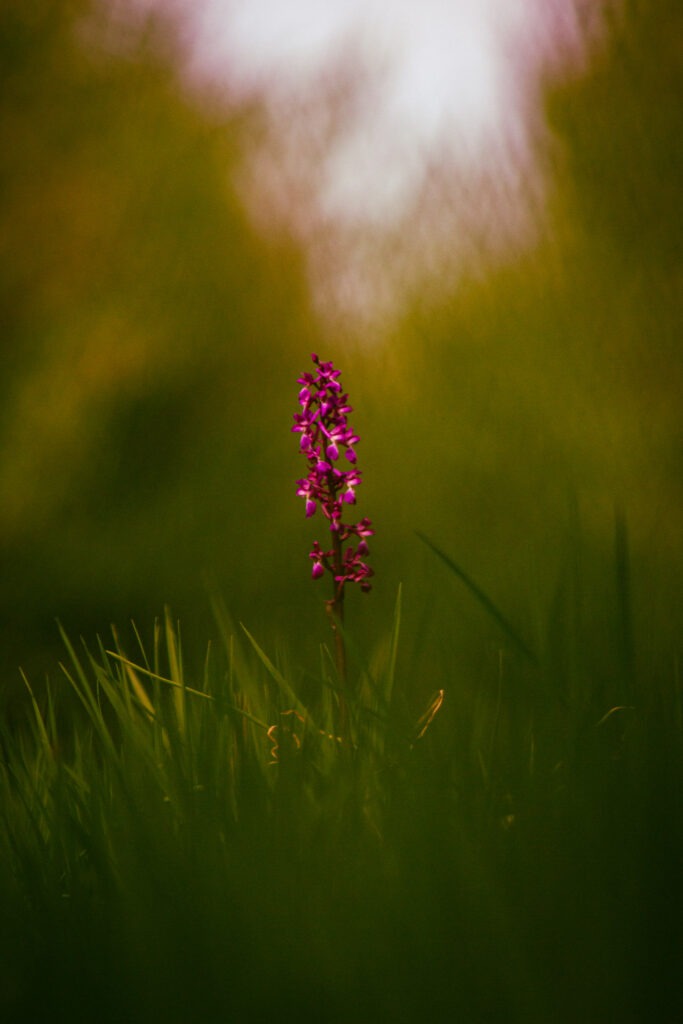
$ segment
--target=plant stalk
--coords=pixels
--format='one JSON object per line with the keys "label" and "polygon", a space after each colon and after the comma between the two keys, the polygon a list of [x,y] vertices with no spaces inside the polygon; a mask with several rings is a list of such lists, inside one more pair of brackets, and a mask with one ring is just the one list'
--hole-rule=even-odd
{"label": "plant stalk", "polygon": [[[348,702],[347,697],[347,672],[345,643],[342,631],[344,622],[344,580],[338,581],[333,578],[333,598],[327,602],[327,609],[335,641],[335,657],[339,683],[339,719],[338,724],[339,734],[345,742],[350,742]],[[335,531],[332,536],[333,544],[333,577],[343,575],[342,544],[339,533]]]}

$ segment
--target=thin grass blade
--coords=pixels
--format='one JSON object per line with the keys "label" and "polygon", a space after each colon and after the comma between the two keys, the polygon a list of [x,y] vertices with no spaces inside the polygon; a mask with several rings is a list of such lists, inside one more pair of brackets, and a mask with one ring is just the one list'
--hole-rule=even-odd
{"label": "thin grass blade", "polygon": [[446,566],[449,570],[461,580],[520,653],[524,655],[533,665],[538,665],[538,659],[508,620],[490,598],[467,573],[420,531],[415,531],[418,537]]}

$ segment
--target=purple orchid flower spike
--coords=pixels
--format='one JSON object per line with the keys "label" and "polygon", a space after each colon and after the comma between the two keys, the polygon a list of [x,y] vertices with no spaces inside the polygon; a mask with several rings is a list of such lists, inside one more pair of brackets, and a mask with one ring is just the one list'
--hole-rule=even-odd
{"label": "purple orchid flower spike", "polygon": [[[333,551],[324,554],[317,542],[312,551],[313,575],[316,579],[329,572],[337,583],[334,601],[339,602],[346,582],[361,582],[361,589],[367,591],[372,587],[368,580],[374,573],[361,559],[369,554],[366,537],[373,535],[370,519],[364,518],[356,525],[342,522],[343,506],[356,504],[356,489],[362,481],[361,473],[355,468],[356,458],[355,447],[361,439],[347,424],[347,416],[352,410],[339,382],[340,373],[331,362],[323,362],[314,354],[312,358],[317,373],[306,373],[298,379],[300,412],[295,414],[292,432],[301,434],[300,449],[308,463],[308,475],[297,482],[297,495],[305,499],[306,517],[314,516],[319,504],[324,516],[328,519],[333,537]],[[342,550],[342,545],[353,536],[358,538],[358,547]],[[338,465],[342,451],[351,468],[347,470],[340,469]]]}
{"label": "purple orchid flower spike", "polygon": [[[329,523],[331,546],[326,552],[316,540],[310,553],[313,580],[328,574],[333,578],[333,597],[327,604],[336,639],[338,669],[341,681],[345,681],[345,661],[343,637],[337,626],[343,622],[344,589],[348,583],[358,583],[362,592],[370,591],[373,570],[364,562],[369,553],[367,538],[373,535],[370,519],[363,518],[355,524],[343,521],[344,512],[356,504],[356,490],[362,481],[361,473],[356,469],[356,446],[361,438],[348,426],[347,415],[353,411],[339,381],[340,373],[331,362],[324,362],[314,353],[312,359],[316,371],[304,373],[298,380],[300,412],[295,414],[292,432],[300,434],[300,450],[309,464],[307,476],[297,481],[297,496],[304,498],[306,517],[312,517],[319,507]],[[342,469],[339,464],[342,454],[350,468]]]}

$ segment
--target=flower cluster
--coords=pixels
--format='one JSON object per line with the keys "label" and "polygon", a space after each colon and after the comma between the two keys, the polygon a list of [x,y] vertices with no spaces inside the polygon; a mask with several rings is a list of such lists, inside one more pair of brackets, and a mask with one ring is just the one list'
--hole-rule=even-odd
{"label": "flower cluster", "polygon": [[[316,540],[310,553],[313,579],[318,579],[327,571],[332,574],[340,589],[348,582],[358,582],[363,592],[371,589],[370,578],[374,573],[362,559],[369,553],[366,537],[373,535],[370,519],[364,518],[354,525],[342,522],[345,507],[356,503],[356,487],[361,483],[361,473],[355,468],[356,458],[355,446],[360,439],[347,424],[347,416],[352,410],[338,380],[340,373],[331,362],[323,362],[314,354],[315,373],[306,373],[298,379],[300,412],[295,415],[292,431],[301,435],[300,449],[308,460],[308,476],[297,482],[297,495],[305,499],[306,517],[313,516],[319,504],[330,525],[333,543],[331,550],[324,550]],[[358,539],[357,546],[349,545],[344,552],[342,545],[352,537]],[[341,469],[339,463],[342,452],[350,468]]]}

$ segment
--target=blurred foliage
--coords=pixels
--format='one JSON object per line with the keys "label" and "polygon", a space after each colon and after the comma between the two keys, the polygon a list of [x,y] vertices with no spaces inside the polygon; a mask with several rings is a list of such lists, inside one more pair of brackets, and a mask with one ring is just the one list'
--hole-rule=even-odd
{"label": "blurred foliage", "polygon": [[252,542],[259,532],[273,547],[272,495],[282,489],[281,454],[288,450],[289,386],[297,366],[287,364],[287,347],[308,351],[311,331],[299,255],[283,242],[276,246],[254,236],[231,184],[230,171],[246,133],[238,118],[222,123],[206,119],[182,96],[166,52],[167,34],[152,26],[121,53],[96,44],[108,34],[87,4],[61,5],[46,2],[3,7],[2,170],[2,239],[0,278],[3,331],[0,463],[3,497],[0,516],[4,570],[0,609],[11,660],[28,652],[9,638],[35,639],[38,626],[52,636],[56,614],[85,631],[119,617],[154,614],[167,600],[188,613],[200,588],[202,570],[226,571],[237,598],[265,590],[264,561]]}
{"label": "blurred foliage", "polygon": [[[385,842],[337,813],[302,832],[307,803],[282,785],[279,818],[255,812],[232,845],[217,827],[231,811],[224,792],[195,784],[192,759],[168,757],[169,777],[179,764],[178,842],[167,842],[170,805],[148,786],[160,769],[152,747],[122,761],[140,798],[111,809],[107,768],[82,732],[69,733],[82,771],[61,774],[59,745],[44,743],[26,763],[25,792],[39,800],[40,764],[54,771],[56,808],[74,792],[72,844],[46,843],[30,821],[36,872],[54,901],[45,911],[14,898],[11,873],[3,871],[2,1000],[73,1017],[87,1007],[114,1020],[133,1014],[183,1020],[199,1005],[211,1014],[271,1012],[273,994],[313,1017],[330,994],[339,1019],[358,1018],[357,993],[374,1016],[446,1020],[459,1005],[465,1018],[547,1020],[565,998],[564,1020],[581,1020],[583,996],[602,1018],[657,1019],[676,1001],[680,898],[676,881],[680,840],[682,476],[681,234],[681,15],[675,0],[623,3],[610,44],[581,80],[547,94],[547,113],[556,140],[546,168],[555,188],[545,238],[534,252],[460,282],[446,302],[414,304],[381,345],[326,334],[310,313],[303,256],[292,242],[258,233],[245,214],[233,180],[259,112],[207,113],[181,89],[176,69],[178,42],[168,25],[138,23],[118,36],[105,3],[8,0],[0,12],[0,488],[0,666],[3,687],[20,686],[19,663],[34,683],[62,652],[55,616],[74,638],[121,623],[122,650],[131,651],[124,623],[135,616],[144,638],[166,602],[202,656],[211,626],[204,580],[213,578],[234,615],[317,700],[327,693],[300,664],[327,635],[322,591],[310,583],[309,546],[322,524],[306,521],[293,484],[303,469],[290,428],[299,376],[314,349],[336,362],[352,401],[364,479],[358,507],[378,528],[371,548],[377,583],[370,596],[350,595],[348,629],[375,646],[373,670],[392,664],[389,624],[398,581],[406,582],[396,698],[412,712],[443,687],[444,707],[406,774],[370,773],[387,798]],[[62,856],[71,848],[77,872],[88,873],[109,830],[124,858],[120,891],[92,903],[63,900]],[[472,577],[537,656],[538,670],[515,657],[493,617],[415,536],[418,528]],[[195,755],[208,780],[229,778],[222,719],[199,710]],[[4,717],[5,751],[31,749]],[[4,779],[13,793],[21,758],[6,758]],[[102,718],[100,675],[89,705]],[[59,701],[69,684],[56,672]]]}
{"label": "blurred foliage", "polygon": [[[679,334],[683,314],[680,97],[682,93],[681,11],[676,3],[626,4],[615,21],[610,44],[580,80],[547,91],[547,112],[554,143],[546,160],[552,195],[545,237],[534,251],[462,282],[445,303],[416,303],[401,333],[393,339],[385,375],[394,394],[377,397],[371,431],[382,443],[378,488],[371,498],[380,522],[397,508],[404,544],[417,522],[515,613],[533,637],[581,568],[583,614],[594,622],[596,644],[615,626],[604,611],[613,588],[619,516],[628,523],[630,569],[643,655],[671,658],[680,641],[683,502],[683,362]],[[500,642],[484,635],[467,593],[443,595],[442,623],[435,632],[451,631],[460,650]],[[411,482],[397,504],[394,481]],[[402,410],[390,422],[380,406]],[[442,578],[433,566],[432,598]]]}
{"label": "blurred foliage", "polygon": [[150,22],[114,46],[105,5],[13,1],[0,14],[3,56],[0,102],[0,320],[0,482],[0,622],[5,677],[15,678],[17,664],[43,670],[59,616],[73,633],[105,629],[109,621],[150,620],[168,601],[191,633],[206,617],[205,574],[215,578],[232,610],[258,634],[260,626],[314,644],[327,633],[320,592],[310,585],[307,553],[316,525],[305,523],[293,487],[301,468],[289,427],[296,404],[296,380],[314,349],[337,362],[354,406],[364,484],[358,500],[378,529],[372,552],[378,586],[351,620],[371,637],[388,621],[399,580],[406,581],[407,635],[426,659],[414,685],[434,689],[424,665],[434,637],[445,635],[472,679],[483,662],[495,677],[500,637],[415,538],[421,528],[481,583],[532,643],[581,575],[583,613],[599,635],[615,626],[604,618],[603,594],[614,586],[615,505],[623,510],[630,531],[631,563],[643,634],[680,621],[681,431],[681,259],[680,14],[674,1],[624,6],[611,43],[581,80],[548,94],[548,115],[557,143],[547,171],[556,185],[545,239],[533,253],[460,283],[448,301],[411,308],[383,345],[363,346],[342,335],[332,341],[311,315],[302,254],[284,237],[266,237],[251,226],[232,182],[259,112],[207,113],[182,90],[175,68],[178,44],[169,27]]}

